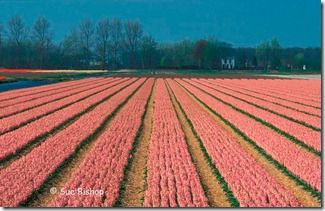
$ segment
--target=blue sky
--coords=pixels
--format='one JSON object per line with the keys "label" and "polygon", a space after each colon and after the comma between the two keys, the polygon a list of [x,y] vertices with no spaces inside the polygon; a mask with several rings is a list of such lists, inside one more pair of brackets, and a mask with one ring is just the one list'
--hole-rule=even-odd
{"label": "blue sky", "polygon": [[104,17],[119,17],[125,19],[137,19],[142,23],[145,31],[159,41],[165,42],[181,40],[185,38],[193,40],[213,36],[221,40],[227,41],[237,46],[254,46],[262,41],[276,37],[284,47],[319,47],[321,38],[321,2],[317,0],[45,0],[0,0],[0,22],[6,23],[9,17],[13,15],[21,15],[26,21],[27,25],[31,26],[34,20],[39,16],[46,16],[50,21],[55,32],[56,40],[61,40],[67,32],[85,18],[90,18],[94,21]]}

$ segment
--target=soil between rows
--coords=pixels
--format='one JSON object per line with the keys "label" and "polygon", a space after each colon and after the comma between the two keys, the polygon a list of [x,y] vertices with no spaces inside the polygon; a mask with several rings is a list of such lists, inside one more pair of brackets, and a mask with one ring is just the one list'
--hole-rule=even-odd
{"label": "soil between rows", "polygon": [[147,110],[144,119],[142,133],[140,137],[138,142],[136,151],[133,155],[133,158],[130,169],[127,175],[125,187],[125,191],[122,193],[121,200],[121,207],[142,207],[146,189],[146,174],[147,168],[146,168],[148,157],[149,152],[148,151],[150,143],[151,134],[153,121],[154,103],[155,96],[156,90],[156,80],[153,86],[152,94],[149,99]]}

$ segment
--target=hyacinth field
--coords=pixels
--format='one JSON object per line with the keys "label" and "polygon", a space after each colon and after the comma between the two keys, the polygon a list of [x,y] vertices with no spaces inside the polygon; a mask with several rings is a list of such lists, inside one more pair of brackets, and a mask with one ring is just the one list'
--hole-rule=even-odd
{"label": "hyacinth field", "polygon": [[198,78],[120,77],[94,77],[4,92],[0,92],[0,207],[7,207],[321,207],[322,184],[321,105],[321,81],[317,80],[261,78],[257,79]]}

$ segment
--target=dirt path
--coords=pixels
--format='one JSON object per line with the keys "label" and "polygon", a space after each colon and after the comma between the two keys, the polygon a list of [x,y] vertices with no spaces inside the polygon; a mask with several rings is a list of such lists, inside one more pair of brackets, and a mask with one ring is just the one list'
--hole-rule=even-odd
{"label": "dirt path", "polygon": [[206,160],[204,154],[201,149],[199,142],[195,136],[184,114],[176,100],[176,99],[169,85],[167,85],[172,101],[183,130],[185,134],[188,147],[190,153],[199,175],[202,184],[211,207],[232,207],[228,200],[224,192],[213,171]]}
{"label": "dirt path", "polygon": [[121,200],[121,207],[142,207],[143,201],[145,195],[146,185],[146,168],[148,157],[148,151],[150,140],[152,128],[154,105],[155,92],[156,88],[156,84],[155,82],[152,93],[149,99],[147,110],[147,112],[144,118],[144,122],[141,137],[140,135],[139,141],[137,146],[137,150],[134,154],[132,163],[126,179],[125,190],[122,195]]}

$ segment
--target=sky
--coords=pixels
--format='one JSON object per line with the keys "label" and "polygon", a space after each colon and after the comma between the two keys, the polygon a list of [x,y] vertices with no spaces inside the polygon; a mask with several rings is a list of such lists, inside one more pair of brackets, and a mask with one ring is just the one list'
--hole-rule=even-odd
{"label": "sky", "polygon": [[49,20],[54,31],[55,41],[60,41],[71,29],[79,24],[81,20],[89,18],[95,21],[106,17],[111,18],[134,19],[141,22],[146,33],[153,36],[158,42],[171,42],[186,39],[197,40],[195,39],[214,37],[220,40],[229,42],[238,47],[253,47],[265,40],[277,38],[283,47],[321,47],[321,0],[0,0],[0,22],[6,23],[11,16],[16,15],[22,16],[29,28],[38,16],[46,16]]}

